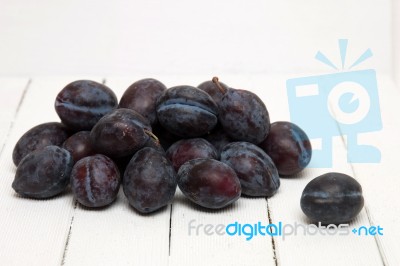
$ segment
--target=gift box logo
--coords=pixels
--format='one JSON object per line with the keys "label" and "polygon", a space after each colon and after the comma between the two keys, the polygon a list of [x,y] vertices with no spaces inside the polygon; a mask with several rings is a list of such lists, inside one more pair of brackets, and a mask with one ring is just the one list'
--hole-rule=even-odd
{"label": "gift box logo", "polygon": [[[354,163],[379,163],[381,159],[380,150],[370,145],[361,145],[358,141],[358,134],[368,132],[378,131],[382,129],[376,73],[373,69],[353,71],[351,69],[372,56],[371,49],[367,50],[345,71],[345,61],[348,40],[339,39],[339,47],[342,64],[342,71],[337,73],[289,79],[286,84],[291,121],[304,129],[310,139],[314,139],[314,143],[319,143],[313,147],[313,158],[309,167],[332,167],[332,138],[336,136],[345,136],[347,145],[347,161]],[[323,53],[317,52],[316,59],[333,68],[339,70]]]}

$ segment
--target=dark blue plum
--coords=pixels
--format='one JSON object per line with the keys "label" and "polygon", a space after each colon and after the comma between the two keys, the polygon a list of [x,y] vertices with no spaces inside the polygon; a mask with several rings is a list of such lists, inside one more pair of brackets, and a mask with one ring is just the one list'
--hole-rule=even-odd
{"label": "dark blue plum", "polygon": [[[208,93],[212,98],[217,105],[218,105],[221,100],[223,96],[223,94],[217,85],[211,80],[207,81],[206,81],[197,86],[200,89]],[[223,83],[222,82],[218,83],[225,89],[228,89],[229,87]]]}
{"label": "dark blue plum", "polygon": [[241,196],[241,187],[240,182],[234,170],[227,165],[214,159],[203,158],[191,160],[182,165],[178,173],[178,184],[180,189],[187,198],[193,202],[203,207],[213,209],[218,209],[223,208],[235,202]]}
{"label": "dark blue plum", "polygon": [[164,128],[158,123],[153,128],[153,132],[157,137],[158,138],[161,145],[164,149],[164,150],[168,150],[169,147],[174,143],[182,139],[182,138],[173,134]]}
{"label": "dark blue plum", "polygon": [[265,197],[270,197],[275,194],[280,186],[280,181],[278,172],[271,158],[260,148],[253,144],[246,142],[233,142],[224,147],[221,153],[221,162],[225,163],[231,167],[236,172],[241,184],[243,194],[248,196]]}
{"label": "dark blue plum", "polygon": [[220,88],[224,95],[219,103],[219,120],[226,133],[233,139],[239,141],[244,141],[258,144],[266,138],[269,132],[270,124],[269,114],[265,105],[257,95],[247,90],[231,89],[227,90],[220,85],[217,78],[212,79]]}
{"label": "dark blue plum", "polygon": [[213,131],[202,137],[205,139],[213,145],[216,149],[218,153],[218,158],[219,158],[221,153],[224,146],[234,141],[225,131],[219,123],[213,130]]}
{"label": "dark blue plum", "polygon": [[113,91],[105,85],[89,80],[79,80],[71,83],[64,87],[57,96],[55,102],[55,109],[61,120],[61,121],[71,129],[76,131],[91,130],[94,125],[100,120],[100,118],[117,108],[118,104],[117,98]]}
{"label": "dark blue plum", "polygon": [[157,136],[154,135],[150,135],[149,139],[145,144],[143,148],[147,147],[152,148],[160,152],[165,154],[165,151],[163,147],[162,147],[160,142]]}
{"label": "dark blue plum", "polygon": [[197,88],[189,86],[176,86],[165,91],[158,101],[157,106],[157,114],[160,125],[175,135],[187,138],[196,137],[206,134],[212,130],[217,124],[218,110],[217,106],[210,96],[205,92]]}
{"label": "dark blue plum", "polygon": [[131,206],[141,213],[148,213],[153,212],[169,204],[172,200],[176,190],[177,185],[176,174],[170,162],[165,158],[164,154],[152,148],[146,147],[137,152],[130,161],[125,171],[123,181],[123,190]]}
{"label": "dark blue plum", "polygon": [[[134,155],[129,155],[127,156],[115,158],[112,158],[113,160],[116,164],[117,165],[122,177],[124,175],[126,168],[133,156]],[[152,137],[149,138],[149,139],[143,147],[142,149],[146,148],[147,147],[154,149],[159,152],[165,155],[166,154],[165,151],[161,145],[158,140],[156,140]]]}
{"label": "dark blue plum", "polygon": [[68,151],[57,146],[47,146],[42,149],[36,150],[30,153],[22,159],[18,166],[12,186],[15,191],[19,194],[26,197],[40,199],[50,198],[59,194],[65,190],[69,183],[69,178],[73,165],[73,161],[72,157]]}
{"label": "dark blue plum", "polygon": [[204,139],[200,138],[195,138],[193,139],[184,139],[177,142],[172,145],[166,152],[167,158],[171,161],[175,171],[178,171],[181,165],[188,161],[193,159],[204,158],[218,159],[218,154],[215,148],[209,142]]}
{"label": "dark blue plum", "polygon": [[149,141],[151,128],[148,121],[142,116],[134,110],[121,108],[113,111],[102,118],[93,128],[90,135],[94,147],[97,152],[108,156],[117,158],[132,155],[144,146]]}
{"label": "dark blue plum", "polygon": [[74,166],[71,173],[71,189],[77,201],[84,206],[94,208],[106,206],[110,204],[116,199],[119,189],[121,181],[119,172],[117,167],[111,159],[103,155],[97,154],[97,155],[86,157],[78,161]]}
{"label": "dark blue plum", "polygon": [[52,122],[48,123],[44,123],[34,127],[28,131],[19,139],[14,148],[12,157],[14,163],[16,167],[23,158],[31,152],[51,145],[57,146],[61,146],[65,140],[69,137],[70,133],[64,125],[60,123],[56,122]]}
{"label": "dark blue plum", "polygon": [[303,170],[310,162],[312,154],[311,144],[307,135],[301,128],[290,122],[280,121],[272,123],[269,135],[259,146],[272,158],[278,170],[279,174],[287,176],[296,174]]}
{"label": "dark blue plum", "polygon": [[121,108],[125,108],[132,109],[136,111],[149,120],[150,124],[154,126],[157,122],[156,109],[156,104],[158,99],[166,89],[166,86],[159,81],[151,78],[148,78],[137,81],[130,86],[124,93],[120,101],[119,106]]}
{"label": "dark blue plum", "polygon": [[90,156],[95,154],[95,150],[94,149],[93,144],[90,138],[90,131],[81,131],[76,133],[70,137],[63,143],[62,147],[70,152],[74,160],[74,162],[76,162],[85,157]]}
{"label": "dark blue plum", "polygon": [[303,211],[312,221],[324,224],[336,224],[347,223],[356,217],[362,209],[364,205],[364,198],[363,198],[361,185],[353,178],[347,175],[340,173],[330,172],[317,177],[310,181],[305,188],[302,194],[300,204]]}

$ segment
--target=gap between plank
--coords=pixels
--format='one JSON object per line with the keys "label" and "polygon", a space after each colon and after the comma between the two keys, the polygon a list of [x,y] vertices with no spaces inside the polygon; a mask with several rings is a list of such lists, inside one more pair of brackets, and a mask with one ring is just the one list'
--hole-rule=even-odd
{"label": "gap between plank", "polygon": [[[376,244],[379,252],[381,256],[382,265],[386,266],[389,265],[380,239],[377,234],[374,236],[375,242]],[[365,208],[367,215],[368,220],[371,226],[374,226],[374,224],[370,214],[369,209],[366,205],[364,208]]]}
{"label": "gap between plank", "polygon": [[169,246],[168,253],[169,257],[171,253],[171,237],[172,233],[171,235],[172,229],[172,210],[173,206],[171,203],[170,208],[170,213],[169,228]]}
{"label": "gap between plank", "polygon": [[[62,257],[61,262],[61,266],[65,265],[66,261],[67,253],[70,241],[72,234],[72,229],[74,221],[74,219],[76,211],[78,205],[78,201],[74,199],[74,203],[72,215],[71,219],[68,233],[67,238],[65,243]],[[103,78],[101,81],[101,82],[104,86],[106,83],[106,78]]]}
{"label": "gap between plank", "polygon": [[[276,246],[274,237],[271,234],[271,242],[273,250],[273,257],[275,264],[275,266],[279,266],[278,261],[276,249],[278,247]],[[268,200],[268,198],[264,198],[266,199],[267,207],[267,209],[269,224],[272,224],[272,220],[270,208]]]}
{"label": "gap between plank", "polygon": [[23,103],[28,90],[31,84],[32,80],[31,78],[30,78],[24,88],[23,92],[19,101],[16,109],[14,113],[13,118],[9,126],[5,140],[1,148],[0,152],[0,156],[1,156],[4,150],[5,144],[6,146],[7,141],[10,136],[12,130],[15,124],[15,121],[17,117],[21,107]]}
{"label": "gap between plank", "polygon": [[68,248],[70,240],[72,233],[72,228],[74,220],[74,217],[78,203],[76,199],[74,202],[74,204],[73,211],[69,229],[66,242],[64,246],[63,254],[62,256],[61,265],[65,265],[66,259],[66,255]]}
{"label": "gap between plank", "polygon": [[[388,261],[386,257],[386,255],[382,246],[380,237],[379,237],[378,234],[374,235],[375,242],[379,252],[382,264],[384,266],[388,265]],[[337,127],[340,134],[340,137],[346,151],[346,157],[347,155],[347,145],[341,128],[338,122],[335,119],[335,123]],[[370,226],[373,226],[374,224],[370,213],[367,204],[366,205],[365,203],[364,208],[366,212],[368,221]],[[350,167],[354,177],[358,182],[356,170],[352,163],[350,163]]]}

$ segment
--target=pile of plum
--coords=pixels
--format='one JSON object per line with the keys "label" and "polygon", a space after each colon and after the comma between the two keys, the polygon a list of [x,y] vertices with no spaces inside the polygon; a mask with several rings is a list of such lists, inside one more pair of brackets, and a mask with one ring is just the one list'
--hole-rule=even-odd
{"label": "pile of plum", "polygon": [[288,122],[275,122],[271,124],[267,108],[259,97],[250,91],[231,88],[214,78],[197,86],[176,86],[168,89],[160,82],[154,79],[142,79],[132,84],[125,92],[119,102],[113,91],[105,85],[89,80],[74,81],[61,90],[55,100],[55,110],[62,121],[41,124],[27,131],[18,141],[13,152],[13,160],[17,170],[12,186],[17,193],[26,197],[41,199],[52,197],[64,191],[69,185],[78,202],[87,207],[102,207],[110,204],[116,199],[120,185],[131,206],[141,213],[152,212],[171,203],[178,185],[185,196],[198,205],[214,209],[222,208],[236,201],[242,194],[253,197],[272,197],[280,186],[280,176],[295,175],[306,167],[311,159],[311,144],[305,132],[295,124]]}

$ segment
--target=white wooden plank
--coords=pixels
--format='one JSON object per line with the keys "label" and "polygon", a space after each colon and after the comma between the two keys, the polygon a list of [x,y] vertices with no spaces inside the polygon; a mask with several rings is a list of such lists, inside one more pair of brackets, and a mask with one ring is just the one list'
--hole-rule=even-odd
{"label": "white wooden plank", "polygon": [[[173,203],[171,231],[171,244],[170,265],[202,265],[206,264],[219,265],[275,265],[274,252],[270,236],[256,237],[248,241],[242,236],[217,235],[215,231],[211,231],[213,235],[208,235],[204,232],[205,227],[215,227],[221,224],[225,226],[237,222],[240,224],[252,224],[260,222],[264,224],[268,224],[268,216],[267,203],[264,198],[241,198],[231,206],[221,210],[216,211],[206,210],[193,204],[179,191]],[[190,230],[189,225],[194,227]]]}
{"label": "white wooden plank", "polygon": [[54,101],[57,94],[66,84],[74,79],[67,78],[33,79],[26,95],[8,139],[0,160],[1,177],[0,182],[0,212],[2,216],[0,220],[0,260],[2,265],[56,265],[61,263],[73,211],[73,200],[71,195],[67,192],[49,200],[35,200],[19,197],[11,187],[16,168],[13,164],[11,156],[15,144],[22,134],[35,125],[46,122],[59,120],[54,110]]}
{"label": "white wooden plank", "polygon": [[75,211],[71,232],[63,264],[70,265],[167,265],[167,261],[169,248],[169,239],[170,205],[155,213],[150,215],[141,215],[129,206],[128,202],[121,188],[117,199],[112,205],[104,209],[96,210],[85,208],[78,204]]}
{"label": "white wooden plank", "polygon": [[371,221],[375,225],[379,225],[384,228],[384,235],[375,237],[384,261],[387,265],[400,265],[400,256],[398,251],[400,250],[400,232],[397,227],[400,223],[400,202],[399,198],[400,176],[398,169],[398,161],[400,146],[399,136],[400,126],[398,115],[400,111],[399,103],[400,97],[399,88],[397,88],[391,78],[387,76],[378,76],[378,85],[380,101],[380,105],[383,127],[381,131],[369,133],[360,134],[359,139],[360,143],[374,146],[380,149],[381,155],[381,162],[376,164],[352,164],[357,178],[362,183]]}
{"label": "white wooden plank", "polygon": [[0,132],[0,155],[2,150],[11,126],[17,112],[18,108],[22,101],[22,97],[28,86],[29,80],[28,78],[0,78],[0,125],[1,123]]}
{"label": "white wooden plank", "polygon": [[[98,210],[90,210],[78,204],[74,216],[73,224],[66,254],[64,261],[65,265],[159,265],[167,265],[168,261],[169,245],[170,205],[153,214],[143,216],[130,207],[121,187],[117,200],[110,206],[104,209]],[[106,85],[113,89],[119,98],[134,79],[125,79],[111,78],[106,80]]]}

